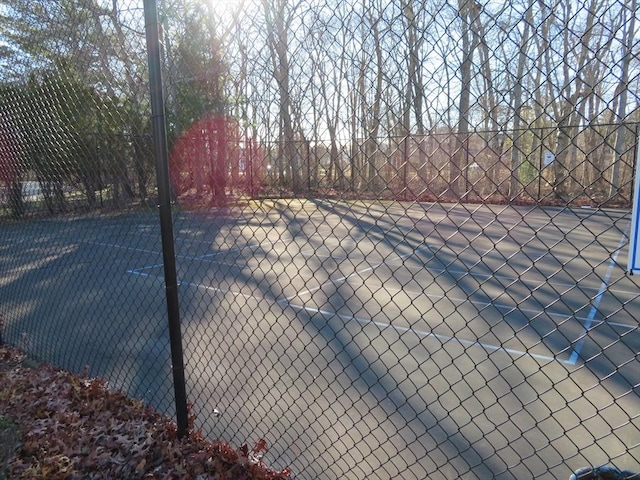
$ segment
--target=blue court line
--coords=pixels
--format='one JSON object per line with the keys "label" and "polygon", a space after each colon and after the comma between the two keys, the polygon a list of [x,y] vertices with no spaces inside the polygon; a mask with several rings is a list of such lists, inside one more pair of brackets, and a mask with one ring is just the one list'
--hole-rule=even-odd
{"label": "blue court line", "polygon": [[570,365],[575,365],[581,353],[589,331],[593,326],[596,314],[598,313],[600,304],[603,297],[608,288],[608,284],[617,261],[618,256],[627,239],[626,235],[623,234],[614,253],[611,258],[608,268],[596,297],[594,297],[590,311],[584,324],[584,332],[577,341],[567,363]]}

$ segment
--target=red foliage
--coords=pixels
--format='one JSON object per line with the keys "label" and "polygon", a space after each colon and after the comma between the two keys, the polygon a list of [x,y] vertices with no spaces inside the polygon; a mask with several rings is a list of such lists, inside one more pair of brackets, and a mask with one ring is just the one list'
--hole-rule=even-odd
{"label": "red foliage", "polygon": [[207,116],[192,124],[176,141],[172,148],[169,162],[171,182],[176,195],[181,198],[181,202],[193,206],[205,204],[210,202],[214,205],[224,205],[227,195],[235,190],[241,190],[253,197],[261,178],[260,170],[262,163],[262,156],[255,140],[242,133],[237,121],[231,118],[216,116]]}

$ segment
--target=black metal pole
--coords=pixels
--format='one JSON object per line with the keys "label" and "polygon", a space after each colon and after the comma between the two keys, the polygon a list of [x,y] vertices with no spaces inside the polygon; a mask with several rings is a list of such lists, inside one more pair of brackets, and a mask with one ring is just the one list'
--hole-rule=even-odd
{"label": "black metal pole", "polygon": [[180,438],[188,432],[188,414],[184,367],[178,295],[178,286],[175,259],[168,162],[168,150],[163,88],[162,82],[158,16],[156,0],[144,0],[144,8],[151,100],[153,130],[156,159],[156,170],[159,200],[159,206],[168,318],[177,425],[177,433]]}

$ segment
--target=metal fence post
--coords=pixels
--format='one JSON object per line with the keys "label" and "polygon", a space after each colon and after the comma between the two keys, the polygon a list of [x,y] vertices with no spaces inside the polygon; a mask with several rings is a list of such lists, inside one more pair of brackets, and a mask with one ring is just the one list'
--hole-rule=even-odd
{"label": "metal fence post", "polygon": [[163,92],[159,36],[159,27],[156,0],[144,0],[145,25],[149,73],[154,141],[158,190],[166,295],[175,399],[177,428],[178,436],[183,437],[188,431],[188,415],[179,307],[171,208],[168,163],[168,151]]}

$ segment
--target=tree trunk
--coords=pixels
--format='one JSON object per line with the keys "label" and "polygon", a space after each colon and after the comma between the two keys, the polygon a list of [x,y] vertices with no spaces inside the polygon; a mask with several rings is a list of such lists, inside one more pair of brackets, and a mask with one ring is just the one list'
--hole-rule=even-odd
{"label": "tree trunk", "polygon": [[14,218],[18,218],[24,215],[25,210],[22,192],[22,182],[15,180],[7,183],[8,197],[8,203],[11,215]]}
{"label": "tree trunk", "polygon": [[[280,139],[282,156],[291,179],[291,185],[294,193],[300,193],[303,186],[301,170],[301,164],[298,152],[295,145],[295,133],[293,125],[290,85],[290,69],[288,55],[288,40],[287,23],[285,17],[287,4],[287,0],[280,0],[274,4],[268,0],[263,0],[263,4],[267,25],[268,46],[271,54],[271,60],[273,68],[273,76],[277,85],[279,105],[280,133]],[[284,171],[281,172],[285,178]]]}
{"label": "tree trunk", "polygon": [[624,22],[625,28],[623,37],[624,45],[624,50],[621,63],[622,72],[615,96],[619,96],[618,104],[616,138],[612,163],[611,188],[609,193],[610,197],[614,197],[619,194],[621,185],[620,176],[620,166],[622,162],[622,157],[624,153],[624,146],[625,134],[628,130],[624,123],[626,116],[629,74],[630,63],[634,57],[632,52],[635,29],[635,23],[637,8],[637,0],[632,0],[632,4],[629,10],[630,14],[630,23]]}
{"label": "tree trunk", "polygon": [[377,163],[379,138],[379,129],[381,122],[380,114],[381,110],[382,87],[384,74],[383,67],[383,54],[380,37],[379,24],[379,18],[375,18],[370,14],[369,19],[373,36],[376,63],[376,73],[374,95],[374,99],[371,112],[366,112],[370,119],[370,124],[368,127],[368,136],[365,149],[365,160],[367,163],[367,186],[369,191],[376,192],[380,189],[380,178]]}
{"label": "tree trunk", "polygon": [[470,10],[475,0],[458,0],[458,11],[461,19],[462,39],[462,59],[460,71],[461,81],[461,89],[458,106],[458,121],[455,139],[455,150],[450,165],[450,189],[456,201],[462,199],[466,186],[469,132],[469,121],[470,105],[473,55],[474,47],[471,36],[470,27]]}
{"label": "tree trunk", "polygon": [[521,163],[521,155],[522,149],[521,145],[522,133],[521,128],[523,100],[522,95],[524,76],[524,70],[528,59],[527,54],[527,48],[529,40],[530,27],[533,21],[533,6],[534,0],[530,0],[525,16],[524,28],[519,46],[518,60],[515,80],[513,89],[512,106],[514,113],[513,136],[513,144],[511,150],[510,169],[509,198],[512,202],[520,195],[522,185],[519,176],[519,171]]}

